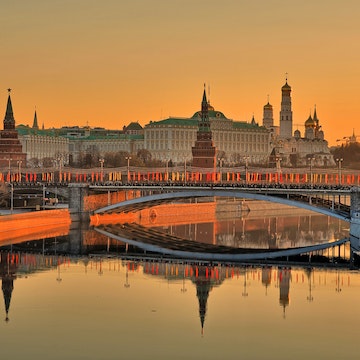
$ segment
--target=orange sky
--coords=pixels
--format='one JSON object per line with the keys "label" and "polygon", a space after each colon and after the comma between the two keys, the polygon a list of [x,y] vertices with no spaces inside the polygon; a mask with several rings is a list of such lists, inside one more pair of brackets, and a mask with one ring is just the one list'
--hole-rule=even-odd
{"label": "orange sky", "polygon": [[360,132],[357,122],[360,114],[359,90],[360,86],[360,21],[360,0],[287,0],[105,0],[33,0],[2,2],[0,16],[0,49],[0,108],[5,112],[8,87],[12,88],[12,99],[16,124],[32,124],[35,106],[37,110],[39,124],[46,127],[71,125],[119,128],[134,120],[143,124],[171,116],[189,117],[200,108],[204,81],[210,85],[210,99],[213,106],[231,119],[250,121],[253,113],[256,121],[262,123],[262,112],[268,93],[274,109],[275,125],[279,124],[281,88],[285,81],[285,72],[292,89],[294,128],[303,131],[302,125],[316,105],[319,119],[330,145],[336,144],[336,139]]}

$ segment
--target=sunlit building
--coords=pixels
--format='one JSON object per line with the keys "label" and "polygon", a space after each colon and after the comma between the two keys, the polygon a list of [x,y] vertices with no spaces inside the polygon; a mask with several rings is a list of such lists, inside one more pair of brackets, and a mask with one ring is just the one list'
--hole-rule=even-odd
{"label": "sunlit building", "polygon": [[280,127],[274,126],[273,117],[273,106],[268,102],[263,109],[263,126],[267,128],[271,133],[273,151],[271,156],[270,163],[275,163],[276,158],[284,166],[293,166],[293,167],[310,165],[319,167],[324,166],[334,166],[335,163],[326,140],[315,109],[313,116],[310,115],[308,119],[304,122],[304,132],[303,136],[297,128],[293,133],[293,115],[291,103],[291,88],[287,81],[281,89],[282,93],[282,97],[280,115]]}
{"label": "sunlit building", "polygon": [[[11,158],[13,162],[22,161],[19,156],[23,150],[30,165],[37,163],[41,165],[44,159],[62,160],[63,164],[75,164],[86,157],[93,157],[90,167],[98,163],[98,159],[110,153],[125,152],[131,154],[137,154],[139,150],[148,150],[153,159],[175,164],[190,163],[195,159],[195,166],[202,165],[200,154],[202,150],[194,155],[192,149],[199,143],[198,136],[203,114],[202,108],[190,117],[172,117],[156,121],[151,121],[143,127],[137,122],[133,122],[119,130],[112,130],[99,127],[90,127],[68,126],[55,129],[40,129],[35,111],[33,126],[18,125],[16,134],[19,133],[19,140],[14,138],[10,141],[19,141],[17,153],[13,156],[7,150],[2,152],[3,165]],[[303,134],[297,128],[293,133],[293,118],[291,94],[291,87],[287,81],[281,88],[282,95],[279,126],[274,125],[273,107],[268,101],[263,110],[263,126],[259,125],[253,117],[250,121],[240,121],[227,118],[223,112],[216,110],[207,100],[207,120],[210,125],[211,145],[217,151],[211,155],[215,166],[227,166],[249,164],[271,165],[276,161],[283,166],[334,166],[335,162],[331,154],[315,109],[313,114],[304,123],[305,130]],[[5,132],[2,132],[2,149],[4,149]],[[9,103],[6,118],[10,116]],[[7,144],[11,139],[7,138]]]}
{"label": "sunlit building", "polygon": [[[267,128],[256,123],[254,117],[251,122],[241,121],[235,121],[226,117],[221,111],[217,111],[208,101],[208,115],[213,143],[216,148],[217,156],[217,160],[229,165],[241,163],[246,159],[249,163],[266,164],[271,151],[270,132]],[[186,161],[191,161],[192,157],[192,149],[197,138],[197,134],[199,127],[199,119],[201,121],[202,111],[197,111],[192,117],[188,118],[171,117],[167,119],[156,121],[152,121],[144,127],[144,145],[147,150],[151,152],[153,158],[160,160],[170,160],[177,164]]]}
{"label": "sunlit building", "polygon": [[22,147],[27,156],[28,166],[35,167],[42,166],[46,158],[49,162],[54,161],[54,166],[56,161],[62,161],[64,165],[68,163],[69,151],[69,141],[67,138],[60,136],[57,130],[53,129],[47,130],[39,129],[36,110],[32,127],[24,125],[19,125],[17,129]]}

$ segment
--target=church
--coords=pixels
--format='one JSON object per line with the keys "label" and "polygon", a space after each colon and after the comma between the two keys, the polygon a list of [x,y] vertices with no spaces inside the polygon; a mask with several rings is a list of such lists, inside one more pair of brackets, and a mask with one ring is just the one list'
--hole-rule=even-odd
{"label": "church", "polygon": [[328,143],[325,139],[324,132],[318,118],[316,108],[314,110],[313,116],[310,115],[308,119],[304,122],[304,133],[302,134],[298,129],[293,132],[293,116],[291,98],[291,88],[286,79],[286,83],[281,87],[282,96],[280,114],[280,126],[274,126],[273,115],[273,106],[268,102],[263,108],[263,126],[267,128],[271,133],[272,152],[269,161],[269,165],[275,165],[279,160],[281,166],[292,167],[314,166],[315,167],[330,167],[335,166],[335,162],[329,148]]}

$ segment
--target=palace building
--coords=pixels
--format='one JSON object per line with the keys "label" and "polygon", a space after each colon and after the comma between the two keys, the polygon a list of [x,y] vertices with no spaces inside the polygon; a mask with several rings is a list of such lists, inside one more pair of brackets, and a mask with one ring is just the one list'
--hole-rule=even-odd
{"label": "palace building", "polygon": [[69,145],[69,141],[66,137],[59,136],[58,132],[54,129],[49,129],[47,130],[39,128],[37,117],[37,112],[35,111],[33,124],[32,127],[23,125],[19,125],[17,128],[19,134],[19,138],[23,148],[23,150],[27,155],[27,161],[30,166],[42,166],[45,159],[57,161],[61,160],[64,164],[68,164]]}
{"label": "palace building", "polygon": [[[216,161],[222,161],[228,165],[244,163],[246,158],[249,163],[258,164],[267,164],[271,150],[270,131],[264,126],[259,126],[253,117],[252,122],[236,121],[227,118],[222,112],[217,110],[207,100],[207,118],[210,125],[210,129],[212,137],[213,145],[216,149]],[[203,110],[195,112],[192,117],[188,118],[171,117],[167,119],[158,121],[152,121],[144,127],[144,145],[147,150],[151,152],[153,158],[160,160],[170,160],[174,163],[190,162],[193,157],[192,149],[198,138],[197,136],[203,115]]]}

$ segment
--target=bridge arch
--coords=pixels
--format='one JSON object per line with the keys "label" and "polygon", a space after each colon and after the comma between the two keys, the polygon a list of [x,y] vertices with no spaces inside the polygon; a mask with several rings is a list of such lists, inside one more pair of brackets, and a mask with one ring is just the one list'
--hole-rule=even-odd
{"label": "bridge arch", "polygon": [[283,193],[276,195],[261,194],[251,191],[251,192],[238,189],[197,189],[191,190],[187,189],[182,191],[167,192],[150,195],[145,196],[124,201],[114,204],[106,206],[94,211],[94,214],[100,214],[112,212],[129,212],[133,210],[138,210],[147,207],[157,205],[160,203],[166,202],[177,199],[182,199],[208,197],[229,197],[241,199],[246,199],[259,200],[277,203],[285,205],[297,207],[316,212],[325,215],[334,217],[348,222],[350,221],[350,217],[331,208],[320,207],[312,204],[294,200],[284,197]]}

